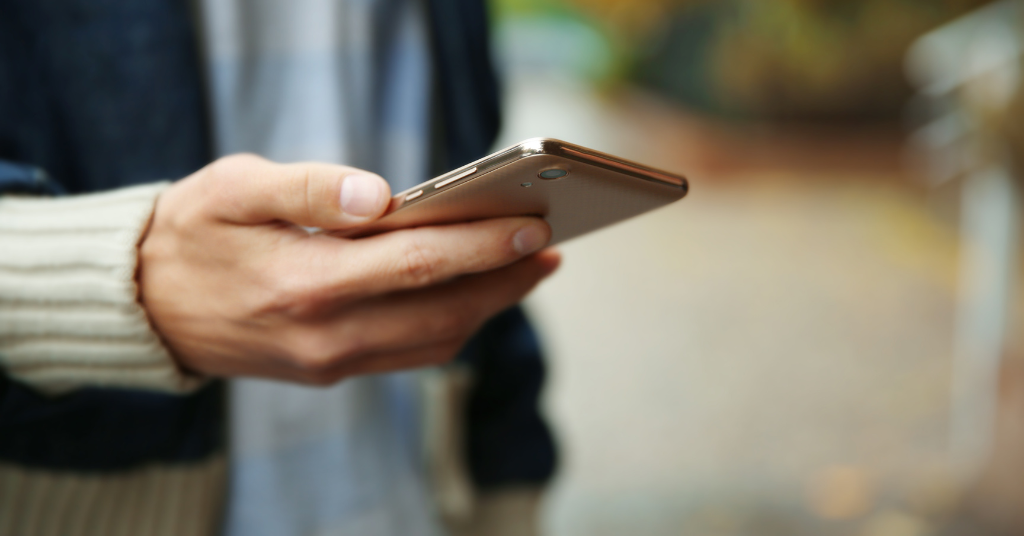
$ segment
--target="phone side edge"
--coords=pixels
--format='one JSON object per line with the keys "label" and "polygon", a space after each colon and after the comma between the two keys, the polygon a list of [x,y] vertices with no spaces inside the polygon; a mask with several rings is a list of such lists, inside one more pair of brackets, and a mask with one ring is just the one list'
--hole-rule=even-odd
{"label": "phone side edge", "polygon": [[633,177],[676,189],[678,198],[686,197],[689,189],[688,180],[683,176],[654,168],[605,153],[553,138],[534,137],[497,151],[475,161],[462,166],[393,195],[385,215],[396,211],[405,205],[409,196],[419,191],[424,192],[410,201],[420,201],[431,196],[435,193],[433,185],[466,174],[466,179],[471,180],[512,163],[528,157],[540,155],[554,155],[626,174]]}
{"label": "phone side edge", "polygon": [[432,185],[457,177],[462,174],[467,174],[467,180],[478,177],[521,159],[538,154],[543,154],[541,146],[534,142],[541,138],[532,138],[492,153],[484,157],[404,190],[392,196],[391,203],[385,214],[393,212],[405,204],[406,197],[423,189],[424,197],[429,197],[433,192]]}

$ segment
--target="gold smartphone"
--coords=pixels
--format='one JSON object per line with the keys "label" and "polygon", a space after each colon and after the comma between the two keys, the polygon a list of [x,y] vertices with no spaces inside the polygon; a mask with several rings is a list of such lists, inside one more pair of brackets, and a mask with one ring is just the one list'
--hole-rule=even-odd
{"label": "gold smartphone", "polygon": [[387,212],[382,218],[346,236],[365,236],[398,229],[469,221],[498,217],[533,215],[542,217],[551,225],[553,245],[668,204],[684,197],[688,190],[688,182],[684,177],[651,168],[556,139],[533,138],[512,146],[395,195]]}

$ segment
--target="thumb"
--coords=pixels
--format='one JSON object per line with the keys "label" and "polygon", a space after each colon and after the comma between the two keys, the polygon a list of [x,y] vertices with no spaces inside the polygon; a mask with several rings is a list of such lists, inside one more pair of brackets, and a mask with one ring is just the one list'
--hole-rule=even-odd
{"label": "thumb", "polygon": [[220,159],[209,167],[209,180],[219,201],[214,207],[215,212],[223,219],[236,223],[255,224],[284,221],[303,226],[337,230],[358,226],[379,218],[390,205],[390,189],[386,181],[378,175],[352,167],[320,163],[277,164],[253,155],[237,155]]}

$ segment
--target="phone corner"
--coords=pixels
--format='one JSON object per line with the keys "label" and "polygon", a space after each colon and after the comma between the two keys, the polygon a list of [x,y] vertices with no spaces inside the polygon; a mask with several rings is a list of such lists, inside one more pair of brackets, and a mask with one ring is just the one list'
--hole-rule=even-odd
{"label": "phone corner", "polygon": [[560,154],[561,150],[567,143],[558,139],[543,137],[533,137],[519,143],[520,155],[524,157],[528,156],[545,155]]}

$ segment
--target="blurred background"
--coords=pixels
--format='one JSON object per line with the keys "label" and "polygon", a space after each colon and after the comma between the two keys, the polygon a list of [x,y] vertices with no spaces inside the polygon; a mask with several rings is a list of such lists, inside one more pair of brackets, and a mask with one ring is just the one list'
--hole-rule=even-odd
{"label": "blurred background", "polygon": [[1017,255],[1021,158],[1024,154],[1024,2],[1010,0],[491,0],[507,110],[502,146],[536,135],[560,138],[689,176],[692,194],[678,204],[564,245],[564,268],[527,303],[549,350],[552,372],[547,407],[564,449],[563,471],[545,503],[544,528],[549,535],[822,536],[1024,535],[1024,362]]}

